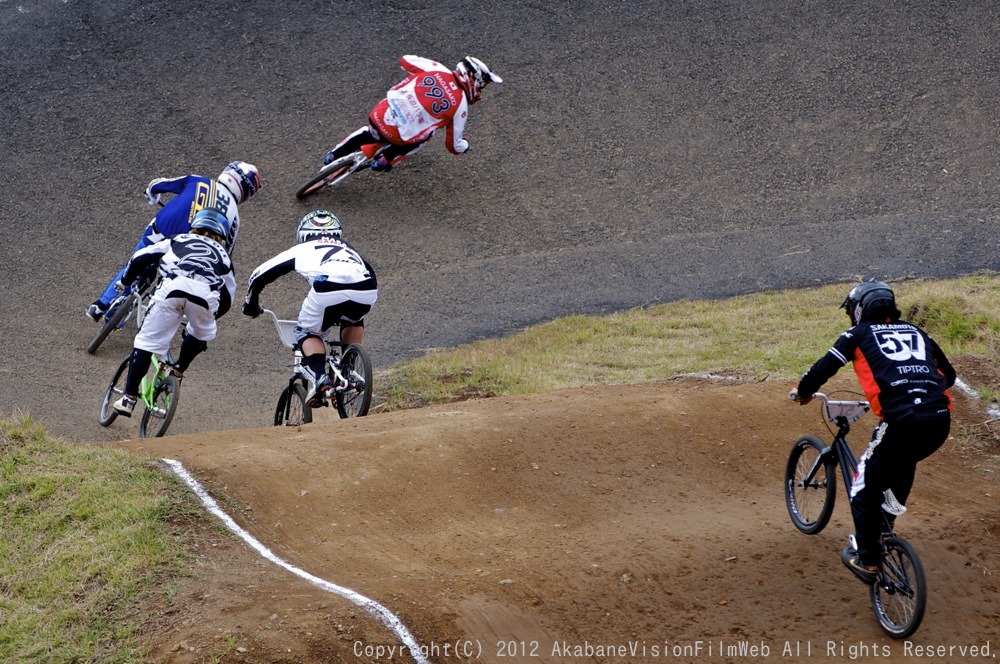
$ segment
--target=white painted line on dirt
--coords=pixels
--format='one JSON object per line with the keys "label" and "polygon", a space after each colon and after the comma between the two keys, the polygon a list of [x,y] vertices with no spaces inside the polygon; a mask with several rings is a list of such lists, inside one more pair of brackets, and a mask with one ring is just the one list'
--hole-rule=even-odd
{"label": "white painted line on dirt", "polygon": [[718,375],[709,373],[682,373],[677,375],[674,377],[689,378],[695,378],[707,380],[724,381],[736,381],[745,380],[744,378],[733,376]]}
{"label": "white painted line on dirt", "polygon": [[[967,384],[959,378],[956,378],[955,387],[959,388],[964,393],[974,399],[979,400],[980,398],[978,393]],[[986,412],[988,416],[994,419],[1000,419],[1000,408],[991,405],[986,407]]]}
{"label": "white painted line on dirt", "polygon": [[383,605],[356,592],[324,580],[290,564],[280,558],[237,524],[217,503],[179,461],[165,458],[161,460],[183,481],[188,485],[212,514],[222,520],[225,525],[265,558],[322,589],[342,597],[365,609],[392,631],[409,650],[412,657],[419,664],[429,664],[428,660],[423,656],[421,647],[399,618]]}

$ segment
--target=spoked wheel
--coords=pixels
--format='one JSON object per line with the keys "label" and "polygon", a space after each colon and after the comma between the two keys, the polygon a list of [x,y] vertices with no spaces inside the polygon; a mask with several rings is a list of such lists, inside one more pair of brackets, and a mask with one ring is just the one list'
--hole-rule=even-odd
{"label": "spoked wheel", "polygon": [[306,404],[306,390],[300,382],[294,382],[287,386],[280,395],[275,412],[274,421],[274,426],[299,426],[312,422],[311,408]]}
{"label": "spoked wheel", "polygon": [[344,349],[339,366],[341,372],[348,381],[347,389],[336,393],[336,400],[337,408],[341,418],[358,417],[367,415],[371,402],[373,389],[371,363],[367,353],[363,346],[356,344],[351,344]]}
{"label": "spoked wheel", "polygon": [[881,565],[877,581],[870,589],[871,604],[881,627],[890,636],[899,639],[908,637],[918,629],[926,609],[927,597],[926,579],[922,564],[913,547],[906,540],[892,535],[884,541]]}
{"label": "spoked wheel", "polygon": [[87,354],[94,354],[99,347],[103,343],[113,330],[118,329],[124,325],[124,322],[133,310],[136,302],[136,295],[133,293],[124,298],[122,302],[118,304],[111,316],[105,319],[101,328],[98,333],[87,348]]}
{"label": "spoked wheel", "polygon": [[147,407],[140,422],[140,438],[157,437],[164,435],[176,411],[179,398],[180,382],[175,376],[167,375],[162,377],[156,386],[154,392],[152,408]]}
{"label": "spoked wheel", "polygon": [[124,395],[124,388],[127,376],[131,358],[130,353],[123,361],[113,376],[108,386],[103,400],[99,417],[99,421],[100,425],[106,427],[115,421],[118,415],[113,406],[114,402]]}
{"label": "spoked wheel", "polygon": [[359,161],[358,157],[359,153],[354,153],[337,159],[320,169],[316,176],[306,183],[296,194],[297,199],[302,200],[326,187],[332,186],[340,182],[356,170],[362,167],[363,163],[354,168]]}
{"label": "spoked wheel", "polygon": [[804,436],[797,441],[792,449],[786,466],[785,479],[785,494],[788,511],[794,525],[804,534],[815,534],[820,532],[828,523],[834,509],[836,485],[836,462],[832,453],[821,459],[822,451],[828,447],[819,439],[813,436]]}

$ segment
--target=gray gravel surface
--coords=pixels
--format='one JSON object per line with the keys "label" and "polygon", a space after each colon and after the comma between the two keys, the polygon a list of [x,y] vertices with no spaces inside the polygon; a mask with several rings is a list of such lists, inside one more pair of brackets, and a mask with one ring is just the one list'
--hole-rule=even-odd
{"label": "gray gravel surface", "polygon": [[[959,275],[997,267],[1000,70],[1000,5],[991,1],[840,2],[467,2],[260,2],[0,0],[0,336],[0,411],[29,410],[57,434],[76,440],[105,440],[136,436],[135,422],[101,429],[95,419],[105,383],[132,341],[119,334],[92,357],[84,352],[96,329],[81,313],[130,251],[151,213],[141,193],[150,178],[196,172],[214,177],[230,159],[250,160],[261,168],[267,188],[240,209],[245,223],[236,260],[241,282],[255,265],[291,244],[296,221],[311,208],[328,207],[343,219],[348,239],[375,265],[382,289],[365,337],[378,371],[430,349],[498,336],[565,314],[608,312],[678,298],[715,298],[772,288],[809,286],[875,274],[888,278]],[[363,122],[370,107],[402,76],[397,59],[408,52],[453,64],[468,53],[484,59],[506,79],[473,107],[467,131],[473,150],[457,158],[446,152],[440,137],[390,175],[368,173],[302,203],[293,198],[328,148]],[[234,314],[223,319],[220,336],[191,369],[173,433],[266,425],[288,363],[268,322]],[[263,304],[293,317],[305,284],[290,277],[266,290]]]}

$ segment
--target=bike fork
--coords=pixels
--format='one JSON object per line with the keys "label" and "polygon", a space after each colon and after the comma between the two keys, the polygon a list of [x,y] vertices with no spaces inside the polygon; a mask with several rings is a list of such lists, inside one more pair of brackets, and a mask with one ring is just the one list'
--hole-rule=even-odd
{"label": "bike fork", "polygon": [[819,469],[824,466],[825,462],[833,452],[832,446],[826,448],[819,454],[801,483],[803,487],[810,485],[815,477]]}

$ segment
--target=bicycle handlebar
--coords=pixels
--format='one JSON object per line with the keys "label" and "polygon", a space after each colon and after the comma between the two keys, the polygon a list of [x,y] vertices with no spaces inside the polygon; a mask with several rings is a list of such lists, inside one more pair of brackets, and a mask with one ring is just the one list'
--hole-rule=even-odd
{"label": "bicycle handlebar", "polygon": [[279,319],[273,311],[265,308],[262,312],[270,316],[275,326],[281,341],[287,348],[294,348],[296,343],[293,330],[298,321],[290,320],[285,320]]}
{"label": "bicycle handlebar", "polygon": [[[832,400],[825,393],[817,392],[811,396],[820,399],[824,404],[823,411],[825,419],[833,424],[839,424],[842,419],[849,423],[855,422],[870,410],[870,402],[863,400]],[[802,402],[796,389],[792,389],[789,393],[789,399],[798,402]]]}
{"label": "bicycle handlebar", "polygon": [[[793,401],[799,402],[801,400],[798,394],[797,388],[792,388],[788,394],[788,398]],[[818,398],[825,402],[829,400],[829,399],[825,393],[817,392],[812,395],[813,398]]]}
{"label": "bicycle handlebar", "polygon": [[[263,313],[269,315],[277,330],[281,341],[287,348],[295,348],[297,341],[294,334],[294,329],[298,323],[296,320],[284,320],[277,317],[276,313],[271,310],[264,308]],[[329,345],[342,348],[349,344],[337,339],[333,339],[324,337],[323,341]]]}

